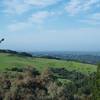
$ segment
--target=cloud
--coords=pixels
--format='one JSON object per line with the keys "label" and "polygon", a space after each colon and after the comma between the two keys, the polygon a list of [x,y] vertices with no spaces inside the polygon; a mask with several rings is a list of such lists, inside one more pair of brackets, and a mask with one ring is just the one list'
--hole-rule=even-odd
{"label": "cloud", "polygon": [[33,6],[44,7],[58,3],[58,2],[62,0],[24,0],[24,2],[28,4]]}
{"label": "cloud", "polygon": [[56,4],[57,3],[62,0],[4,0],[3,3],[3,4],[5,8],[4,12],[8,14],[21,14],[25,12],[30,10],[31,9],[45,7]]}
{"label": "cloud", "polygon": [[94,25],[92,26],[96,25],[100,25],[100,23],[98,21],[89,19],[82,19],[78,21],[84,23],[87,25]]}
{"label": "cloud", "polygon": [[32,25],[33,27],[33,24],[38,27],[38,26],[42,24],[50,17],[54,16],[56,14],[53,12],[43,11],[39,11],[35,13],[34,13],[24,21],[22,22],[15,22],[9,25],[8,26],[8,30],[11,32],[15,32],[27,29],[31,27]]}
{"label": "cloud", "polygon": [[9,25],[7,26],[9,27],[7,27],[10,32],[16,32],[27,29],[29,26],[30,28],[31,23],[27,22],[15,22],[17,23],[13,23]]}
{"label": "cloud", "polygon": [[67,12],[68,13],[71,15],[75,15],[79,13],[82,13],[86,11],[93,10],[93,8],[98,7],[98,4],[100,4],[100,0],[70,0],[65,7],[65,9]]}
{"label": "cloud", "polygon": [[80,6],[79,6],[81,2],[78,0],[72,0],[66,5],[65,10],[71,15],[73,15],[79,12],[80,8]]}
{"label": "cloud", "polygon": [[[100,0],[71,0],[66,4],[65,9],[69,15],[73,16],[78,15],[81,17],[77,19],[79,22],[82,22],[86,24],[93,25],[98,25],[99,24],[100,25],[99,21],[100,23],[100,12],[98,12],[100,8]],[[83,16],[80,16],[81,15]]]}
{"label": "cloud", "polygon": [[4,0],[4,2],[3,3],[5,7],[4,12],[8,14],[21,14],[29,10],[30,7],[28,7],[30,6],[24,3],[23,4],[23,0],[22,1],[16,0]]}
{"label": "cloud", "polygon": [[80,20],[80,21],[88,24],[97,25],[99,24],[100,26],[100,13],[95,13],[88,15],[87,18]]}
{"label": "cloud", "polygon": [[100,13],[95,13],[93,14],[92,14],[90,18],[93,20],[95,20],[100,21]]}
{"label": "cloud", "polygon": [[54,12],[43,11],[39,11],[39,12],[32,14],[30,21],[31,19],[31,21],[39,24],[44,22],[47,18],[53,16],[54,14]]}

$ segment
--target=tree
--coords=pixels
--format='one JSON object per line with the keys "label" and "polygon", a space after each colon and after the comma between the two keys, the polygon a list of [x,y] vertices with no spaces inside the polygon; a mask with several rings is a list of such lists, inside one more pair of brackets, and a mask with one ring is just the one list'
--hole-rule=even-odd
{"label": "tree", "polygon": [[5,39],[3,37],[0,41],[1,44]]}

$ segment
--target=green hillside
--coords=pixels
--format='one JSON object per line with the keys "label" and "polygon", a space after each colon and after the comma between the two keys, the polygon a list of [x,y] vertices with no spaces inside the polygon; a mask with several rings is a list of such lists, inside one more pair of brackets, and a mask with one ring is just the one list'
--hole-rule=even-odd
{"label": "green hillside", "polygon": [[92,72],[97,72],[97,66],[95,65],[80,63],[72,61],[59,60],[53,59],[39,58],[29,57],[21,55],[9,53],[0,53],[0,100],[92,100],[93,96],[94,96],[98,97],[97,92],[96,94],[98,88],[94,83],[94,82],[96,74]]}
{"label": "green hillside", "polygon": [[46,67],[50,67],[61,68],[66,68],[67,70],[71,70],[71,71],[73,70],[87,74],[90,73],[95,72],[97,67],[96,65],[86,64],[76,62],[72,61],[68,61],[58,60],[52,59],[36,58],[32,58],[19,56],[10,54],[0,53],[0,70],[2,71],[6,69],[6,68],[17,67],[23,67],[30,66],[35,67],[40,71],[44,70]]}

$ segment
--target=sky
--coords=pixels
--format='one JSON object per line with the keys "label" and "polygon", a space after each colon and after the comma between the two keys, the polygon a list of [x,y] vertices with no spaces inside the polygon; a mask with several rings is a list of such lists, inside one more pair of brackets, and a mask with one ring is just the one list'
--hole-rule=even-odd
{"label": "sky", "polygon": [[0,43],[0,48],[16,50],[31,51],[47,51],[45,50],[52,51],[56,51],[54,50],[61,51],[100,51],[100,0],[0,0],[0,36],[1,38],[5,38],[5,40],[1,45]]}

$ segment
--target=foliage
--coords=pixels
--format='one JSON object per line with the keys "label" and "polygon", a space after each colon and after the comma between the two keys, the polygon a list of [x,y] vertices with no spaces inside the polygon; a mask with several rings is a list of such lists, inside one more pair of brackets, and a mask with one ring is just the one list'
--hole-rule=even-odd
{"label": "foliage", "polygon": [[94,79],[93,90],[93,96],[94,100],[100,100],[100,63],[98,66],[96,75]]}
{"label": "foliage", "polygon": [[0,53],[0,100],[100,100],[98,99],[97,99],[99,95],[100,97],[100,91],[98,87],[100,87],[100,68],[98,65],[98,71],[96,65],[85,64],[71,61],[68,61],[49,59],[29,57],[25,57],[17,55],[12,55],[8,53]]}
{"label": "foliage", "polygon": [[[34,68],[30,66],[31,67],[11,68],[3,72],[0,72],[0,99],[3,100],[91,100],[92,90],[91,92],[92,85],[90,85],[91,81],[90,83],[91,76],[93,76],[96,74],[88,75],[90,76],[85,75],[81,75],[82,74],[80,72],[70,71],[69,71],[64,68],[47,68],[43,71],[41,73]],[[82,77],[76,78],[78,74],[79,77],[79,75],[83,76]],[[62,73],[63,72],[67,72],[67,75],[66,73]],[[61,73],[60,72],[61,69]],[[79,79],[81,78],[81,80]]]}

